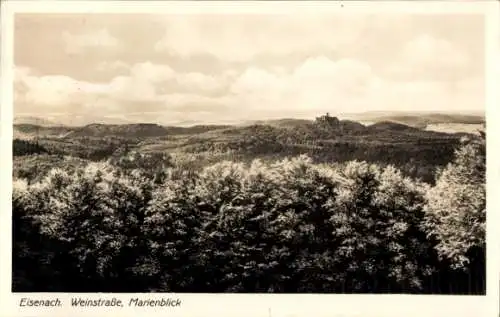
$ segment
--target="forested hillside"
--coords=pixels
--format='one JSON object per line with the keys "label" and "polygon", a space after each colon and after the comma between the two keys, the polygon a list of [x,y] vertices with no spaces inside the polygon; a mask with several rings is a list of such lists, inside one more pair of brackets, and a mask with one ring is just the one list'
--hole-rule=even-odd
{"label": "forested hillside", "polygon": [[[190,127],[165,127],[154,124],[138,124],[116,125],[93,124],[82,127],[45,127],[29,125],[14,125],[14,135],[19,139],[37,143],[53,155],[71,156],[93,161],[105,160],[115,153],[127,149],[145,153],[165,153],[178,156],[198,156],[192,167],[203,166],[225,159],[247,162],[257,159],[269,161],[305,154],[312,158],[315,163],[341,163],[353,160],[360,160],[383,165],[392,164],[402,170],[404,174],[430,183],[434,182],[434,175],[437,167],[443,167],[452,160],[454,150],[458,145],[463,133],[443,133],[428,131],[402,124],[389,121],[382,121],[366,126],[354,121],[340,120],[335,117],[323,116],[314,121],[290,119],[277,120],[240,126],[219,126],[201,125]],[[14,143],[14,154],[19,153]]]}

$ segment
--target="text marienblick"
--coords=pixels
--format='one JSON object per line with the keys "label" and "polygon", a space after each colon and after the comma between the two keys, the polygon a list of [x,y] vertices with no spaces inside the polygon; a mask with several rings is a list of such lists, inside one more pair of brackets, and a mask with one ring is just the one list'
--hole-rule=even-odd
{"label": "text marienblick", "polygon": [[[181,305],[181,300],[169,298],[165,299],[147,299],[131,298],[128,302],[128,306],[141,307],[177,307]],[[90,299],[76,298],[72,298],[71,302],[72,306],[88,307],[92,307],[113,306],[123,307],[122,301],[116,298],[108,299]]]}

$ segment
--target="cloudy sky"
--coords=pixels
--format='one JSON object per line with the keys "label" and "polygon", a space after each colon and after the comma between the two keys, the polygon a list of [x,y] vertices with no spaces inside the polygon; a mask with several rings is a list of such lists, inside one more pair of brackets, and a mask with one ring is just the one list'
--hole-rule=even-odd
{"label": "cloudy sky", "polygon": [[70,123],[139,121],[170,124],[194,121],[216,122],[283,117],[313,117],[326,111],[335,114],[369,111],[479,111],[484,110],[484,22],[482,16],[466,15],[351,15],[330,13],[326,15],[291,16],[281,15],[216,15],[60,14],[17,14],[15,18],[15,58],[14,115],[29,115]]}

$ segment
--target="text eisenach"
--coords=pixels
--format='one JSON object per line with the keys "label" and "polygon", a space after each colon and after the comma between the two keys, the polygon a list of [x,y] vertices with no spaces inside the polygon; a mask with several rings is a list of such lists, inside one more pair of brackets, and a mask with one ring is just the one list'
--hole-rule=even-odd
{"label": "text eisenach", "polygon": [[61,306],[61,302],[60,299],[51,299],[53,300],[45,299],[37,299],[25,298],[21,298],[19,305],[21,307],[56,307]]}

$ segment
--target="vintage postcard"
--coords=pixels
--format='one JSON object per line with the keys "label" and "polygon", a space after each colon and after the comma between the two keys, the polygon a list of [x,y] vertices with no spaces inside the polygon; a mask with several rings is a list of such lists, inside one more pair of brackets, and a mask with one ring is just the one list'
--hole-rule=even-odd
{"label": "vintage postcard", "polygon": [[2,141],[1,316],[249,316],[255,317],[342,316],[388,317],[393,316],[499,316],[499,243],[497,231],[498,131],[495,122],[498,118],[498,4],[492,1],[336,2],[117,2],[7,1],[2,3]]}

